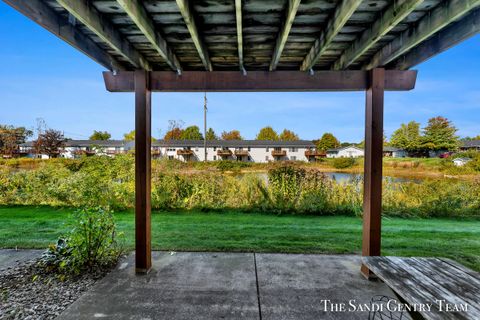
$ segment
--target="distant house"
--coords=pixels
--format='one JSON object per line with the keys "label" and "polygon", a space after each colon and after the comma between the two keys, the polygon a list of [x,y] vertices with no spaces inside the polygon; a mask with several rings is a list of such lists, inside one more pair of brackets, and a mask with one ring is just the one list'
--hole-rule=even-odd
{"label": "distant house", "polygon": [[[314,161],[316,156],[322,156],[316,150],[312,141],[301,140],[295,141],[277,141],[255,140],[207,140],[207,161],[230,160],[261,163],[286,160],[293,161]],[[152,155],[156,154],[160,157],[185,161],[204,161],[205,157],[204,140],[158,140],[152,143]],[[134,149],[134,143],[127,144],[127,149]]]}
{"label": "distant house", "polygon": [[470,161],[472,160],[469,158],[457,158],[453,159],[453,161],[454,165],[460,167],[465,165]]}
{"label": "distant house", "polygon": [[383,155],[384,157],[403,158],[407,156],[407,152],[405,150],[394,147],[386,146],[383,149]]}
{"label": "distant house", "polygon": [[[88,156],[95,155],[103,155],[112,156],[126,152],[125,146],[125,142],[121,140],[67,140],[64,147],[60,151],[59,157],[66,158],[78,158],[84,155]],[[33,140],[20,145],[19,152],[21,156],[32,158],[48,158],[48,156],[44,154],[36,154]]]}
{"label": "distant house", "polygon": [[480,151],[480,140],[472,140],[468,141],[464,141],[462,145],[461,144],[460,149],[464,151],[471,150],[475,150]]}
{"label": "distant house", "polygon": [[351,145],[352,146],[348,146],[332,149],[327,150],[327,158],[354,158],[363,157],[364,155],[364,150],[355,146]]}

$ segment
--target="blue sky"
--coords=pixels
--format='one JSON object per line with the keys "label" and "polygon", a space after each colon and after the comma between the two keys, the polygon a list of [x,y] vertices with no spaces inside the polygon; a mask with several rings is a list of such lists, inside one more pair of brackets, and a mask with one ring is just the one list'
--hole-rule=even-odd
{"label": "blue sky", "polygon": [[[12,9],[0,0],[0,124],[34,127],[36,118],[43,118],[49,127],[65,131],[65,136],[76,139],[87,138],[93,130],[107,130],[116,138],[121,138],[122,134],[134,128],[134,96],[129,93],[109,93],[105,90],[101,74],[104,69],[78,51]],[[332,132],[342,141],[359,141],[363,139],[364,111],[364,93],[208,93],[209,107],[208,123],[218,133],[224,130],[239,129],[244,137],[253,139],[260,128],[269,124],[279,131],[285,128],[292,129],[305,139],[315,139],[325,132]],[[416,89],[409,92],[387,92],[385,99],[385,131],[388,136],[403,122],[414,120],[424,125],[430,117],[441,115],[451,119],[459,130],[459,136],[472,136],[480,134],[480,34],[437,56],[417,67],[419,73]],[[187,125],[195,124],[202,127],[203,115],[203,93],[154,93],[153,98],[152,134],[157,137],[164,134],[168,126],[168,120],[181,120]]]}

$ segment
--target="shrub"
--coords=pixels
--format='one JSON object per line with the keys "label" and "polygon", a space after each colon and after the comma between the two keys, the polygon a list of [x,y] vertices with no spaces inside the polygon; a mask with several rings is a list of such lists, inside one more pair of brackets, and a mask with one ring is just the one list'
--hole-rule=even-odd
{"label": "shrub", "polygon": [[47,268],[47,270],[57,272],[61,274],[78,274],[85,271],[92,272],[113,266],[117,261],[122,251],[118,243],[115,224],[112,213],[107,210],[97,208],[95,209],[84,209],[77,211],[76,210],[73,229],[67,236],[59,239],[56,244],[50,246],[41,259],[40,264]]}
{"label": "shrub", "polygon": [[333,162],[333,167],[337,169],[343,169],[352,167],[356,164],[356,160],[353,158],[335,158]]}
{"label": "shrub", "polygon": [[306,173],[305,169],[288,166],[284,166],[278,168],[269,170],[268,175],[269,185],[271,193],[272,208],[276,209],[282,212],[285,211],[289,211],[293,209],[299,199],[301,189],[301,185]]}
{"label": "shrub", "polygon": [[249,167],[250,165],[249,163],[238,161],[225,160],[221,160],[221,161],[216,162],[216,167],[221,171],[238,171],[243,168]]}

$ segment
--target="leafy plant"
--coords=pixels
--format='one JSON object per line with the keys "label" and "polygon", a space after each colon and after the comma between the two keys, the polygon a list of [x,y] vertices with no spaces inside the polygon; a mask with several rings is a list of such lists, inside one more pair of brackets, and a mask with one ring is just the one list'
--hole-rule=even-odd
{"label": "leafy plant", "polygon": [[332,164],[334,168],[339,169],[344,169],[352,167],[356,164],[356,162],[354,158],[335,158]]}
{"label": "leafy plant", "polygon": [[75,213],[75,223],[71,232],[65,237],[59,239],[56,244],[51,245],[44,254],[40,263],[50,271],[55,271],[61,274],[78,274],[84,271],[93,272],[97,270],[107,268],[115,264],[119,257],[122,251],[121,247],[118,243],[114,219],[111,211],[105,210],[100,208],[88,209],[77,210]]}

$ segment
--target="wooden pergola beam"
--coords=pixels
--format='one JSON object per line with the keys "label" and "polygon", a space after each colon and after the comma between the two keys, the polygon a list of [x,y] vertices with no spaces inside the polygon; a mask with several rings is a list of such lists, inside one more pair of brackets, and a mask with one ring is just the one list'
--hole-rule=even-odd
{"label": "wooden pergola beam", "polygon": [[105,18],[98,12],[96,8],[92,6],[90,2],[86,0],[57,0],[58,3],[96,35],[127,60],[136,68],[141,69],[150,70],[151,68],[148,62],[128,41],[123,38],[111,21]]}
{"label": "wooden pergola beam", "polygon": [[238,65],[242,71],[244,70],[243,61],[243,23],[242,4],[242,0],[235,0],[235,16],[237,23],[237,36],[238,58]]}
{"label": "wooden pergola beam", "polygon": [[461,20],[447,27],[428,40],[424,42],[410,51],[405,55],[393,62],[394,69],[405,70],[417,65],[446,50],[475,35],[480,33],[480,9],[477,9]]}
{"label": "wooden pergola beam", "polygon": [[144,274],[149,272],[151,268],[151,165],[151,97],[149,72],[142,70],[134,71],[135,109],[135,240],[135,252],[136,262],[135,267],[136,273]]}
{"label": "wooden pergola beam", "polygon": [[[150,89],[154,92],[202,92],[206,91],[213,92],[255,92],[268,91],[272,92],[333,91],[363,91],[369,88],[369,71],[353,70],[351,71],[317,71],[313,75],[300,71],[279,71],[273,72],[251,71],[244,75],[236,71],[216,71],[212,72],[198,71],[183,72],[180,76],[174,73],[166,71],[150,71]],[[388,69],[385,73],[385,90],[393,90],[402,91],[414,89],[417,72],[413,70],[400,71]],[[134,72],[104,72],[104,79],[107,90],[111,92],[134,92]]]}
{"label": "wooden pergola beam", "polygon": [[52,9],[42,1],[38,0],[4,0],[4,2],[52,33],[69,44],[85,54],[101,65],[110,70],[125,70],[125,67],[120,63],[111,55],[102,49],[90,38],[82,33],[78,28],[71,24],[65,19],[63,19]]}
{"label": "wooden pergola beam", "polygon": [[274,71],[277,67],[278,64],[289,35],[292,26],[301,1],[302,0],[289,0],[288,3],[285,21],[277,39],[276,44],[273,55],[272,60],[269,67],[270,71]]}
{"label": "wooden pergola beam", "polygon": [[405,31],[399,36],[376,53],[372,59],[365,67],[365,69],[371,69],[380,66],[384,66],[410,50],[450,24],[460,18],[468,12],[480,5],[480,0],[453,0],[445,2],[430,13],[426,14],[415,26]]}
{"label": "wooden pergola beam", "polygon": [[156,29],[154,23],[141,3],[137,0],[117,0],[117,2],[127,14],[155,49],[166,62],[172,70],[179,72],[182,70],[181,65],[176,56],[168,46],[166,41]]}
{"label": "wooden pergola beam", "polygon": [[244,69],[243,48],[243,23],[242,4],[242,0],[235,0],[236,25],[237,33],[237,43],[238,51],[239,67],[242,72]]}
{"label": "wooden pergola beam", "polygon": [[[363,214],[363,231],[362,256],[379,256],[381,253],[381,223],[382,201],[382,170],[383,148],[383,124],[384,102],[384,93],[386,81],[385,75],[385,69],[371,69],[369,87],[366,92],[365,133],[364,181]],[[364,265],[362,265],[361,271],[365,277],[369,278],[373,277],[371,271]]]}
{"label": "wooden pergola beam", "polygon": [[212,67],[208,52],[204,43],[199,34],[195,21],[193,13],[190,6],[190,2],[187,0],[176,0],[179,9],[182,15],[191,37],[197,50],[201,60],[205,67],[206,71],[213,71]]}
{"label": "wooden pergola beam", "polygon": [[320,37],[317,39],[302,63],[301,70],[304,71],[310,70],[327,49],[333,40],[353,14],[361,3],[363,0],[343,0],[337,7],[333,15],[329,20],[325,29],[321,33]]}
{"label": "wooden pergola beam", "polygon": [[361,35],[337,60],[332,67],[332,70],[340,70],[348,68],[353,63],[386,34],[407,17],[418,5],[425,0],[406,0],[402,2],[394,1],[380,16],[373,24],[371,28],[367,28]]}

